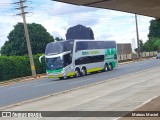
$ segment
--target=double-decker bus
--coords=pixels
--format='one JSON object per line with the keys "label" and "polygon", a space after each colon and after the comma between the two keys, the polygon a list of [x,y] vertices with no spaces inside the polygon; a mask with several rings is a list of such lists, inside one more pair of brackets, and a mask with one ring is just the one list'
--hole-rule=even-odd
{"label": "double-decker bus", "polygon": [[68,41],[52,42],[47,44],[45,51],[46,71],[49,78],[57,78],[62,79],[68,77],[74,76],[75,77],[84,76],[90,73],[98,71],[110,71],[117,66],[118,61],[117,60],[117,51],[116,42],[114,41],[86,40],[66,40]]}

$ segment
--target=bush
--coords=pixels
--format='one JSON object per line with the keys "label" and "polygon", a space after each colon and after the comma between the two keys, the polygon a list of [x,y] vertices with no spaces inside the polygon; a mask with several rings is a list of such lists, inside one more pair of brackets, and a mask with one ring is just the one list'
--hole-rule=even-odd
{"label": "bush", "polygon": [[[31,70],[30,65],[29,58],[26,54],[26,56],[8,56],[10,57],[4,56],[0,56],[0,81],[5,80],[7,80],[21,77],[30,76],[31,74]],[[45,73],[45,62],[43,58],[42,63],[39,63],[39,58],[40,54],[38,55],[33,56],[35,64],[37,74],[40,74]]]}

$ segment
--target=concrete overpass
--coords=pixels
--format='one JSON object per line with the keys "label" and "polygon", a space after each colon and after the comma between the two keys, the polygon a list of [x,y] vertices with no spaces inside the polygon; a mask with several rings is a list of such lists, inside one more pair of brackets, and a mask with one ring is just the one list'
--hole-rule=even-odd
{"label": "concrete overpass", "polygon": [[100,8],[115,10],[120,11],[131,13],[147,16],[158,18],[160,18],[160,0],[51,0],[54,1],[62,2],[72,4],[83,6],[93,7]]}

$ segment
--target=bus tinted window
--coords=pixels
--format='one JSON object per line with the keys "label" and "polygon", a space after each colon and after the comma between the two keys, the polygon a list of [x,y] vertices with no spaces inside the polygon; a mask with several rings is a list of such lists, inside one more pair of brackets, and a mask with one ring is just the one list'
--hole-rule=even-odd
{"label": "bus tinted window", "polygon": [[62,42],[54,42],[48,43],[46,47],[45,52],[46,55],[55,54],[59,54],[63,52],[70,51],[72,52],[73,50],[73,41],[64,41]]}
{"label": "bus tinted window", "polygon": [[76,52],[82,50],[97,49],[103,49],[112,48],[116,48],[116,43],[113,41],[78,41],[76,44]]}
{"label": "bus tinted window", "polygon": [[90,56],[82,57],[76,60],[75,61],[75,65],[78,65],[91,63],[100,62],[104,61],[104,55],[98,55],[96,56]]}

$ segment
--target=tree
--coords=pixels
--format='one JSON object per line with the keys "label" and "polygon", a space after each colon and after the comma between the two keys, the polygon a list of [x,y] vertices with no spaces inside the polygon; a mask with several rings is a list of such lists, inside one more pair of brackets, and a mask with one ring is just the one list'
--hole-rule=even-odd
{"label": "tree", "polygon": [[[26,39],[24,33],[24,28],[23,23],[19,23],[15,25],[13,30],[9,33],[8,37],[9,41],[6,41],[4,45],[1,50],[1,54],[9,56],[14,55],[22,56],[23,55],[28,54],[27,46],[26,43]],[[26,24],[28,25],[28,29],[30,38],[31,45],[33,54],[44,53],[45,49],[47,43],[55,41],[54,40],[53,36],[51,36],[43,26],[39,24],[33,23],[31,24]]]}
{"label": "tree", "polygon": [[149,39],[154,38],[160,38],[160,19],[154,19],[156,20],[152,20],[150,21],[149,34],[148,35]]}
{"label": "tree", "polygon": [[153,38],[145,42],[143,46],[143,50],[148,52],[151,51],[160,51],[160,38]]}
{"label": "tree", "polygon": [[154,19],[156,20],[152,20],[150,21],[149,34],[148,33],[149,40],[145,42],[143,46],[143,50],[148,52],[151,51],[160,51],[160,19]]}
{"label": "tree", "polygon": [[86,27],[82,25],[75,25],[77,26],[70,27],[67,31],[66,36],[66,40],[75,39],[94,39],[94,34],[91,28],[90,27]]}
{"label": "tree", "polygon": [[140,52],[143,52],[143,42],[144,41],[140,40],[139,41]]}
{"label": "tree", "polygon": [[[143,52],[144,51],[143,46],[144,45],[142,40],[139,40],[139,45],[140,49],[139,47],[140,51],[139,52]],[[136,50],[134,51],[138,53],[138,49],[138,48],[133,49]]]}
{"label": "tree", "polygon": [[155,50],[159,52],[160,52],[160,38],[158,39],[159,38],[155,39],[154,46]]}
{"label": "tree", "polygon": [[55,40],[58,41],[63,41],[63,39],[58,37],[55,37]]}

